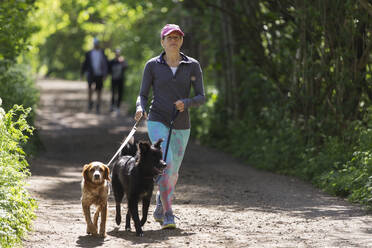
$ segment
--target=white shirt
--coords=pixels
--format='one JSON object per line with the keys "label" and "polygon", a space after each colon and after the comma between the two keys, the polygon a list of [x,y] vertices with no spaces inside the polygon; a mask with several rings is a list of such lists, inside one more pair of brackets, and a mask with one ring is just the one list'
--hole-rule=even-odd
{"label": "white shirt", "polygon": [[173,73],[174,76],[176,72],[178,67],[170,67]]}

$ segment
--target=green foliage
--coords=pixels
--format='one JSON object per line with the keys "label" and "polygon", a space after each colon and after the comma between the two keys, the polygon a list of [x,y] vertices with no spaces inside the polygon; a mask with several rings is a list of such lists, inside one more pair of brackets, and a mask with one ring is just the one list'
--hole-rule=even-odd
{"label": "green foliage", "polygon": [[[79,78],[80,66],[86,52],[93,47],[93,37],[97,37],[101,40],[101,44],[109,58],[113,58],[115,48],[121,48],[123,54],[128,60],[130,67],[130,74],[127,78],[129,89],[134,83],[136,90],[141,77],[144,60],[160,52],[159,30],[164,23],[163,19],[171,7],[167,5],[173,1],[153,2],[140,2],[136,3],[128,1],[90,1],[70,0],[66,1],[56,0],[51,7],[48,0],[39,0],[36,4],[40,7],[33,15],[34,22],[42,30],[33,36],[36,47],[32,52],[39,61],[33,63],[36,67],[37,71],[51,77],[59,77],[73,79]],[[55,28],[49,29],[50,23],[53,23]],[[132,96],[133,92],[127,96]]]}
{"label": "green foliage", "polygon": [[[360,2],[350,1],[283,1],[279,3],[256,0],[250,1],[211,1],[207,0],[184,4],[199,19],[194,31],[201,41],[199,47],[207,57],[208,69],[206,78],[214,78],[213,84],[217,92],[218,98],[213,107],[208,109],[206,118],[211,121],[198,121],[203,127],[196,127],[203,142],[227,151],[257,167],[299,177],[308,180],[338,195],[347,196],[352,200],[367,203],[369,198],[367,193],[372,174],[368,166],[355,166],[366,160],[370,147],[361,148],[357,137],[367,137],[361,125],[355,130],[356,123],[364,118],[372,102],[371,75],[371,25],[369,13]],[[207,35],[197,27],[209,29]],[[212,77],[209,73],[219,76]]]}
{"label": "green foliage", "polygon": [[[30,107],[34,110],[39,99],[39,95],[38,91],[35,86],[35,83],[32,77],[29,73],[30,68],[25,65],[12,65],[9,69],[5,69],[0,67],[0,96],[3,101],[3,108],[7,111],[11,109],[14,104],[22,105],[26,108]],[[29,117],[34,118],[34,112],[31,112]]]}
{"label": "green foliage", "polygon": [[191,128],[191,136],[193,139],[200,140],[205,139],[204,142],[207,142],[207,138],[209,133],[212,126],[211,123],[214,119],[210,118],[213,113],[212,111],[214,105],[217,98],[217,95],[212,92],[210,92],[206,94],[207,100],[206,104],[203,105],[198,108],[193,108],[190,110],[191,120],[191,124],[193,128]]}
{"label": "green foliage", "polygon": [[12,247],[21,246],[21,240],[31,228],[31,221],[35,216],[34,211],[36,207],[36,202],[31,197],[25,188],[25,179],[30,175],[26,158],[26,153],[23,147],[34,129],[27,122],[33,123],[34,113],[31,109],[35,107],[38,100],[38,94],[31,76],[29,73],[30,69],[25,65],[16,64],[22,60],[22,56],[29,48],[29,37],[35,30],[34,26],[29,22],[28,16],[34,9],[34,0],[9,0],[1,2],[0,7],[0,247]]}
{"label": "green foliage", "polygon": [[25,188],[25,180],[30,174],[28,170],[28,164],[25,158],[25,154],[21,145],[25,143],[33,131],[33,127],[29,126],[26,120],[27,116],[30,112],[32,108],[24,109],[22,106],[16,105],[6,113],[0,106],[0,197],[0,246],[5,248],[20,245],[21,239],[31,227],[31,222],[35,215],[34,211],[36,207],[36,202],[31,197]]}
{"label": "green foliage", "polygon": [[219,133],[220,139],[213,142],[217,147],[233,154],[237,157],[245,160],[256,167],[285,174],[294,175],[302,175],[299,173],[299,165],[302,160],[301,155],[305,145],[303,137],[301,134],[302,130],[297,126],[296,122],[290,119],[285,111],[279,111],[276,109],[266,108],[261,111],[259,120],[255,119],[253,114],[248,112],[244,118],[240,121],[228,122],[224,130],[217,130],[215,127],[210,134],[214,137]]}
{"label": "green foliage", "polygon": [[[0,5],[0,93],[5,111],[10,110],[13,106],[15,104],[23,105],[25,108],[30,107],[34,108],[38,99],[37,91],[34,85],[35,84],[30,73],[30,68],[25,65],[17,64],[17,58],[28,50],[29,40],[28,40],[32,33],[35,32],[35,26],[31,23],[27,17],[30,12],[35,9],[34,0],[9,0],[7,1],[3,1]],[[28,118],[33,118],[33,113],[31,113]]]}
{"label": "green foliage", "polygon": [[336,160],[337,162],[333,168],[320,176],[318,182],[322,188],[325,188],[328,192],[346,197],[352,201],[364,204],[372,208],[372,133],[372,129],[359,125],[355,125],[354,131],[358,135],[352,147],[348,148],[353,153],[348,153],[343,160]]}
{"label": "green foliage", "polygon": [[18,55],[26,49],[28,44],[27,40],[30,35],[34,30],[28,21],[27,17],[28,13],[34,9],[33,2],[34,4],[35,0],[7,0],[1,2],[0,7],[0,67],[8,66],[14,62]]}

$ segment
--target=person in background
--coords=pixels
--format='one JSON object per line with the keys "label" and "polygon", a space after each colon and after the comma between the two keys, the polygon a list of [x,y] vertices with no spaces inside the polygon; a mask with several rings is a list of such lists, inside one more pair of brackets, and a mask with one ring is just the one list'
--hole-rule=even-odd
{"label": "person in background", "polygon": [[[161,224],[163,228],[176,228],[172,206],[172,198],[178,178],[178,172],[181,165],[190,134],[190,125],[189,108],[199,106],[205,102],[205,96],[203,82],[202,71],[198,61],[180,52],[183,41],[184,34],[178,25],[172,24],[167,24],[162,29],[160,33],[160,41],[164,50],[160,55],[149,60],[145,66],[139,95],[137,99],[136,106],[135,120],[138,121],[143,117],[148,118],[147,125],[149,138],[153,143],[160,138],[163,138],[162,147],[164,156],[171,121],[174,115],[175,110],[179,111],[177,116],[174,121],[172,134],[168,151],[168,155],[166,159],[167,167],[162,175],[155,181],[158,185],[158,191],[156,195],[156,208],[154,212],[154,219]],[[152,89],[152,99],[148,114],[146,110],[150,89]],[[194,90],[194,96],[190,97],[191,86]]]}
{"label": "person in background", "polygon": [[112,94],[110,112],[115,111],[118,115],[120,111],[120,106],[122,99],[125,80],[125,72],[128,66],[127,62],[124,58],[120,53],[120,49],[116,49],[115,52],[115,58],[110,61],[109,64],[109,72],[111,75],[111,86]]}
{"label": "person in background", "polygon": [[96,111],[98,113],[100,112],[101,98],[101,94],[103,86],[103,82],[105,79],[108,72],[108,61],[103,49],[100,48],[100,43],[98,39],[94,38],[93,44],[94,48],[85,54],[85,59],[82,65],[81,72],[81,78],[85,74],[87,79],[88,85],[88,110],[91,111],[93,107],[93,102],[92,98],[93,92],[93,85],[95,86],[95,90],[97,94]]}

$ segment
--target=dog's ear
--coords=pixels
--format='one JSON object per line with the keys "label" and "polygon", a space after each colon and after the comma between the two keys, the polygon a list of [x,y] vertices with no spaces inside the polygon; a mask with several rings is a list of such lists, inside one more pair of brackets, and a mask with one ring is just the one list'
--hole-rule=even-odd
{"label": "dog's ear", "polygon": [[165,140],[163,138],[159,138],[158,140],[154,145],[155,148],[160,149],[161,149],[161,143]]}
{"label": "dog's ear", "polygon": [[90,164],[85,164],[83,168],[83,170],[82,175],[85,181],[90,181],[89,176],[88,177],[89,170],[91,166]]}
{"label": "dog's ear", "polygon": [[108,166],[106,165],[104,165],[105,170],[104,171],[104,179],[109,180],[107,181],[111,181],[109,174],[110,176],[110,170]]}
{"label": "dog's ear", "polygon": [[144,142],[142,141],[139,143],[140,153],[142,153],[142,154],[147,152],[150,148],[150,144],[148,142]]}

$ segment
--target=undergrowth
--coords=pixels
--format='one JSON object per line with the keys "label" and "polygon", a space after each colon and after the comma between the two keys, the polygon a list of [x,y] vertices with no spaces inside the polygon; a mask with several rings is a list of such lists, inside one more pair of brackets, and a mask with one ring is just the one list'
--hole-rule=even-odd
{"label": "undergrowth", "polygon": [[20,246],[22,239],[31,228],[32,221],[35,217],[34,211],[37,206],[36,202],[25,189],[26,179],[30,174],[28,167],[28,163],[26,160],[26,155],[22,147],[28,140],[34,129],[27,122],[27,117],[31,110],[31,108],[24,109],[22,106],[16,105],[6,113],[1,106],[1,97],[0,99],[0,246],[5,248],[10,247]]}

